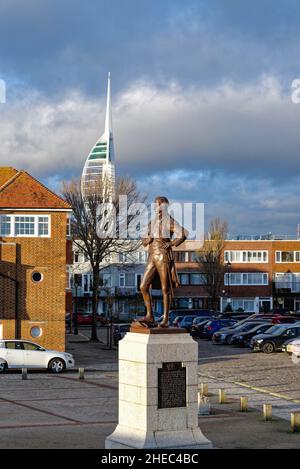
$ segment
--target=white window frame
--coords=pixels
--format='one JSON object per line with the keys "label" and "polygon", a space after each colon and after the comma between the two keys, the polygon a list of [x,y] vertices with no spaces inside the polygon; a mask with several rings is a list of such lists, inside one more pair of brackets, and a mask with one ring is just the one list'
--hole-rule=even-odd
{"label": "white window frame", "polygon": [[0,215],[0,217],[10,218],[9,219],[10,226],[10,230],[9,234],[2,234],[1,230],[0,232],[0,236],[3,237],[11,237],[12,229],[12,216],[9,214],[4,214]]}
{"label": "white window frame", "polygon": [[[300,263],[300,251],[292,251],[294,250],[288,251],[289,250],[281,251],[277,251],[279,250],[275,251],[275,263],[282,263],[286,264],[296,263]],[[282,261],[282,252],[293,252],[293,260],[291,261]],[[298,252],[298,256],[299,260],[296,260],[297,254]]]}
{"label": "white window frame", "polygon": [[[268,263],[269,259],[268,250],[262,250],[256,249],[258,250],[225,250],[224,253],[224,263],[228,262],[228,260],[232,263],[249,263],[247,264],[255,263],[259,264]],[[253,253],[261,253],[262,259],[262,260],[248,260],[248,253],[251,253],[251,258]],[[233,260],[233,258],[232,253],[239,254],[240,258],[240,260]],[[266,254],[266,260],[263,260],[264,255],[265,252]],[[243,260],[244,256],[245,253],[246,260]]]}
{"label": "white window frame", "polygon": [[[82,289],[84,293],[91,293],[92,291],[91,287],[92,281],[92,274],[88,273],[84,274],[82,274]],[[85,277],[86,279],[86,283],[87,289],[85,289]]]}
{"label": "white window frame", "polygon": [[[291,289],[291,293],[299,293],[300,291],[300,272],[276,272],[274,278],[275,284],[275,288],[289,288]],[[299,282],[297,278],[297,277],[299,277]],[[296,288],[295,286],[296,283]],[[298,286],[299,283],[299,288]]]}
{"label": "white window frame", "polygon": [[[247,298],[240,297],[236,298],[232,298],[231,303],[234,311],[236,311],[240,306],[245,312],[248,311],[254,311],[255,309],[255,298]],[[249,309],[246,309],[245,306],[246,303],[254,302],[253,303],[253,308]],[[240,304],[237,309],[234,305],[236,303],[240,303]]]}
{"label": "white window frame", "polygon": [[138,256],[138,261],[136,262],[141,263],[146,263],[147,261],[147,255],[148,255],[147,251],[139,251],[137,252]]}
{"label": "white window frame", "polygon": [[[119,286],[120,288],[124,288],[125,286],[125,274],[124,272],[120,272],[119,275]],[[122,286],[121,282],[121,278],[122,280],[122,282],[124,283]]]}
{"label": "white window frame", "polygon": [[[10,234],[0,234],[1,237],[8,237],[13,238],[11,237],[26,238],[50,238],[51,236],[51,215],[46,215],[42,214],[38,215],[34,214],[26,214],[22,213],[24,214],[1,214],[0,217],[5,216],[10,217]],[[15,225],[16,221],[16,217],[29,217],[34,218],[34,234],[16,234]],[[48,234],[46,235],[40,235],[39,232],[39,220],[40,216],[42,218],[47,218],[48,220]]]}
{"label": "white window frame", "polygon": [[[102,278],[103,282],[103,286],[106,288],[111,288],[112,286],[112,274],[110,273],[103,273]],[[109,283],[108,284],[104,284],[105,277],[107,280],[107,278],[109,279]]]}
{"label": "white window frame", "polygon": [[138,288],[138,278],[140,277],[141,282],[142,281],[143,275],[142,273],[135,273],[135,287]]}
{"label": "white window frame", "polygon": [[[131,272],[120,272],[119,275],[119,287],[122,288],[127,288],[129,289],[136,288],[136,274]],[[133,275],[133,284],[131,285],[127,285],[126,282],[126,275]],[[124,285],[121,285],[121,278],[124,283]]]}
{"label": "white window frame", "polygon": [[71,238],[72,231],[71,226],[71,215],[67,214],[66,223],[66,236],[67,238]]}
{"label": "white window frame", "polygon": [[[268,286],[269,284],[269,276],[268,272],[233,272],[231,273],[225,273],[224,276],[224,285],[226,286],[230,285],[231,286]],[[260,275],[262,279],[262,283],[249,283],[249,276],[251,275]],[[240,277],[240,281],[232,281],[232,275],[239,275]],[[228,275],[230,275],[230,282],[228,282]]]}

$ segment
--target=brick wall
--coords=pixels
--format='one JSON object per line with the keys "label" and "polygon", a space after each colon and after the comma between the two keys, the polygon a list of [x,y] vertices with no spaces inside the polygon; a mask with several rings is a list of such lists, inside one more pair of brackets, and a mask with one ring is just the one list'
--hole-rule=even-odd
{"label": "brick wall", "polygon": [[[8,238],[0,238],[2,242],[16,242],[18,247],[11,245],[1,245],[0,252],[0,272],[7,274],[15,277],[15,265],[17,257],[18,263],[18,279],[20,283],[18,313],[21,338],[33,340],[45,347],[60,350],[65,350],[65,328],[66,292],[66,212],[42,212],[43,215],[51,215],[51,238],[32,238],[28,237]],[[0,321],[3,325],[3,337],[8,338],[15,338],[15,286],[13,282],[2,278],[0,282],[1,297],[0,302]],[[40,338],[33,338],[30,333],[32,326],[39,326],[43,330]],[[31,276],[34,271],[40,272],[43,276],[42,282],[33,283]],[[10,211],[9,213],[17,213],[17,211]],[[29,211],[21,214],[33,213]]]}

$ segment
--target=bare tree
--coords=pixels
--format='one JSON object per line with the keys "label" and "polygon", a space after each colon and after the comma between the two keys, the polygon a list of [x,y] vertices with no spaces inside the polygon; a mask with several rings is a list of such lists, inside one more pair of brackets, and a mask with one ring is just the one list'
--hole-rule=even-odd
{"label": "bare tree", "polygon": [[[80,181],[72,181],[63,185],[63,195],[65,199],[73,208],[72,231],[73,242],[77,245],[89,261],[93,275],[92,290],[92,318],[91,341],[98,341],[97,332],[97,311],[99,298],[99,288],[101,284],[100,272],[106,256],[120,253],[136,251],[140,245],[140,241],[133,239],[122,239],[122,229],[129,224],[139,223],[140,214],[133,205],[145,202],[147,196],[142,196],[137,189],[136,184],[132,179],[121,177],[115,180],[113,188],[110,182],[104,178],[89,184],[88,191],[86,187],[83,195],[81,188]],[[127,207],[126,212],[121,208],[120,201],[126,197]]]}
{"label": "bare tree", "polygon": [[205,286],[211,302],[211,307],[216,310],[218,307],[218,303],[224,281],[224,275],[226,268],[223,257],[225,242],[227,236],[228,226],[227,222],[223,221],[219,218],[216,218],[211,221],[207,235],[202,248],[196,254],[197,261],[201,270],[204,275]]}

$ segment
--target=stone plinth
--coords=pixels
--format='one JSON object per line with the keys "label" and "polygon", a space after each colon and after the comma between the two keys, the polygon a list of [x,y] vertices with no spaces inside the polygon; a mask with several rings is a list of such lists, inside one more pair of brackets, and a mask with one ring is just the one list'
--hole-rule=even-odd
{"label": "stone plinth", "polygon": [[[119,417],[118,424],[114,432],[106,439],[105,448],[127,449],[136,448],[162,448],[199,449],[212,447],[211,442],[204,437],[198,425],[198,377],[197,373],[198,357],[198,345],[184,329],[144,328],[132,328],[119,343]],[[173,389],[175,398],[185,390],[185,395],[183,399],[185,406],[181,407],[171,407],[178,402],[182,403],[182,399],[176,400],[172,395]],[[162,387],[165,382],[169,382],[167,394]],[[162,370],[166,371],[170,370],[170,374],[161,378]],[[171,369],[180,367],[179,373],[176,369],[174,376]],[[159,399],[161,404],[170,406],[159,408]],[[184,378],[186,385],[181,385]]]}

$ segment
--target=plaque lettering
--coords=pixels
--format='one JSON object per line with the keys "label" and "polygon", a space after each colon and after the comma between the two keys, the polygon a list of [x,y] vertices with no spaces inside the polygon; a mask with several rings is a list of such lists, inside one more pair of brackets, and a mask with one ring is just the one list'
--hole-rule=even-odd
{"label": "plaque lettering", "polygon": [[162,368],[158,369],[158,408],[186,407],[186,368],[182,366],[182,362],[169,362],[163,364]]}

